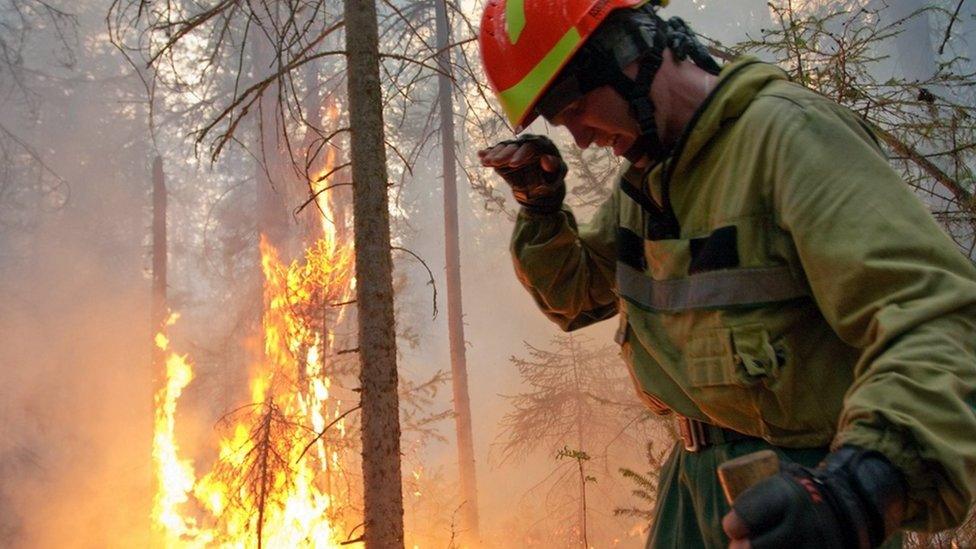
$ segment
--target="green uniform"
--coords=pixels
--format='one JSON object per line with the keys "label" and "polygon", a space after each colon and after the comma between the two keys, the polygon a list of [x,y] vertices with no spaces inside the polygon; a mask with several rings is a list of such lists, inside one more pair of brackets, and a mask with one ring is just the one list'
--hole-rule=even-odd
{"label": "green uniform", "polygon": [[579,226],[569,208],[550,215],[519,214],[512,242],[517,274],[544,312],[564,329],[571,330],[621,313],[618,338],[642,400],[659,413],[669,411],[763,439],[782,448],[811,448],[852,444],[882,452],[907,475],[910,499],[905,526],[928,531],[959,524],[976,497],[976,269],[957,249],[888,163],[867,126],[851,112],[787,80],[780,69],[747,58],[724,68],[717,86],[689,124],[670,158],[644,174],[628,169],[619,186],[588,224]]}

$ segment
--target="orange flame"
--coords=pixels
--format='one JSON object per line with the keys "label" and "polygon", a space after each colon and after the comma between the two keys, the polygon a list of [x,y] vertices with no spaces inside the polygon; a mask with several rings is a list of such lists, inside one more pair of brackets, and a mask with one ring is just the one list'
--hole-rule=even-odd
{"label": "orange flame", "polygon": [[[167,541],[185,536],[195,537],[198,533],[193,520],[184,518],[179,511],[180,506],[188,501],[188,493],[193,489],[194,477],[192,461],[179,458],[179,449],[175,439],[175,416],[177,402],[183,390],[193,378],[192,368],[185,356],[169,353],[166,360],[166,384],[155,396],[155,427],[153,441],[153,458],[158,489],[153,502],[152,518],[154,523],[162,526],[167,535]],[[156,346],[164,352],[169,351],[169,339],[161,332],[155,335]],[[173,312],[164,324],[168,327],[175,323],[179,315]]]}
{"label": "orange flame", "polygon": [[[264,357],[251,373],[249,414],[240,414],[217,445],[219,459],[209,472],[197,479],[191,460],[181,457],[176,440],[176,415],[178,398],[195,376],[188,358],[170,352],[166,333],[156,335],[157,346],[169,354],[166,363],[166,382],[156,395],[153,459],[157,485],[152,514],[153,523],[166,547],[338,547],[344,538],[342,525],[332,524],[333,507],[346,504],[331,486],[328,476],[341,470],[340,453],[315,435],[324,431],[331,420],[340,438],[346,431],[340,415],[341,402],[329,395],[332,383],[325,370],[334,341],[328,326],[317,325],[311,319],[324,317],[321,311],[333,304],[348,301],[353,283],[351,246],[340,245],[334,228],[306,250],[304,261],[285,265],[263,235],[260,245],[262,268],[265,280],[263,325]],[[266,456],[274,457],[276,466],[257,470],[264,475],[258,485],[247,481],[257,459],[267,466]],[[319,205],[329,212],[327,197]],[[266,435],[264,440],[256,439],[255,433]],[[335,160],[331,157],[324,174]]]}

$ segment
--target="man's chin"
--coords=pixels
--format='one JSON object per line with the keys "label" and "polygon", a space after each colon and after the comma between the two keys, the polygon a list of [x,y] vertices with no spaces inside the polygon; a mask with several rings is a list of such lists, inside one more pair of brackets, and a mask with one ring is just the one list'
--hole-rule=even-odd
{"label": "man's chin", "polygon": [[640,140],[636,140],[623,147],[614,147],[613,152],[615,156],[624,158],[629,161],[632,165],[638,165],[647,160],[647,148],[640,145]]}
{"label": "man's chin", "polygon": [[[629,146],[623,154],[616,155],[628,160],[632,165],[639,166],[643,166],[663,160],[669,153],[670,149],[666,147],[656,146],[652,140],[644,136],[641,136],[634,140]],[[615,147],[614,154],[617,154]]]}

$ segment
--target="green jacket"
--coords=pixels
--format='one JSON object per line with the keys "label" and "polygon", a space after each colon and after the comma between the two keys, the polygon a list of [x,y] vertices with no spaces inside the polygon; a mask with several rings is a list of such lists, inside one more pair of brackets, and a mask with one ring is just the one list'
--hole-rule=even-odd
{"label": "green jacket", "polygon": [[907,527],[934,531],[960,523],[976,497],[976,271],[888,163],[868,127],[848,110],[788,80],[779,68],[745,59],[723,69],[718,85],[686,129],[672,156],[643,175],[628,169],[619,186],[587,225],[579,226],[569,208],[550,215],[519,214],[512,242],[517,274],[543,311],[564,329],[571,330],[622,313],[618,339],[642,399],[657,412],[674,411],[789,447],[853,444],[881,451],[907,475],[911,497]]}

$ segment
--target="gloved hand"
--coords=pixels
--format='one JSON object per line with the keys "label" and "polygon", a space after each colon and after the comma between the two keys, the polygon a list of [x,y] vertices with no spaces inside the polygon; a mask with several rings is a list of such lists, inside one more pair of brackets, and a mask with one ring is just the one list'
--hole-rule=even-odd
{"label": "gloved hand", "polygon": [[567,172],[567,167],[554,143],[545,136],[525,134],[517,139],[503,141],[490,148],[479,151],[479,156],[484,166],[493,168],[511,187],[515,200],[531,213],[553,213],[560,210],[566,191],[564,179]]}
{"label": "gloved hand", "polygon": [[876,547],[898,528],[904,515],[906,488],[902,473],[880,453],[852,446],[844,446],[829,455],[816,470],[792,463],[784,464],[779,474],[758,483],[741,494],[732,505],[733,509],[722,521],[723,528],[732,541],[729,548],[751,547],[755,549],[786,547],[792,549],[819,548],[857,549]]}

